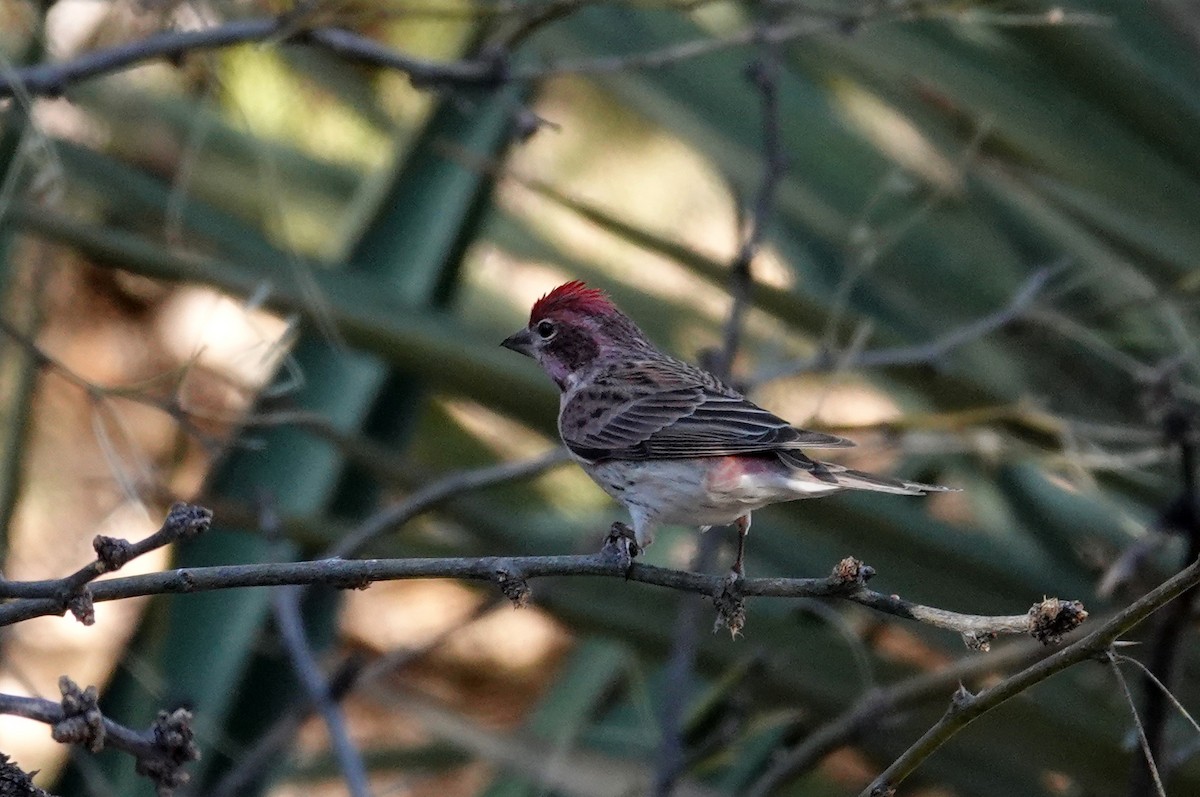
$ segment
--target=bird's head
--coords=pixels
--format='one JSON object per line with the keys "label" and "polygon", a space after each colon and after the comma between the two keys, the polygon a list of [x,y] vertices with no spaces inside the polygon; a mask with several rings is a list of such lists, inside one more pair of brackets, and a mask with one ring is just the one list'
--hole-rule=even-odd
{"label": "bird's head", "polygon": [[502,346],[534,358],[563,390],[602,362],[630,347],[640,348],[647,344],[645,338],[629,318],[619,311],[603,291],[588,287],[580,281],[572,281],[557,287],[534,303],[528,325],[503,341]]}

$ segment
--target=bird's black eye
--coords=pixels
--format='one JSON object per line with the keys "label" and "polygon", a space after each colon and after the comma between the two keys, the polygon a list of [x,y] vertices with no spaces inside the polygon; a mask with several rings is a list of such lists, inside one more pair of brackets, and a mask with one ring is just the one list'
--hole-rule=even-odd
{"label": "bird's black eye", "polygon": [[536,326],[536,330],[539,336],[544,340],[548,340],[556,334],[556,327],[554,323],[548,320],[541,320]]}

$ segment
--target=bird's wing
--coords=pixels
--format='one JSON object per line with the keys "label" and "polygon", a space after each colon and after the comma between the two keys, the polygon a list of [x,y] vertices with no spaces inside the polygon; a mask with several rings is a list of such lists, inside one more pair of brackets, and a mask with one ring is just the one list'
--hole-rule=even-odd
{"label": "bird's wing", "polygon": [[564,405],[560,419],[560,432],[566,445],[578,456],[588,460],[615,459],[688,458],[811,448],[836,448],[854,445],[851,441],[831,435],[796,428],[727,387],[708,374],[683,363],[652,364],[640,363],[605,373],[592,384],[582,388]]}

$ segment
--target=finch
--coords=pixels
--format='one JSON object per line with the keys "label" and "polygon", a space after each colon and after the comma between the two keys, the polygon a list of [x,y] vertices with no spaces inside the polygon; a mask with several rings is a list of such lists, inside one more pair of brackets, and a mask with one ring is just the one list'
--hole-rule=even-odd
{"label": "finch", "polygon": [[831,494],[849,489],[917,496],[947,488],[878,476],[809,458],[801,449],[845,448],[855,444],[845,438],[797,428],[752,402],[707,371],[665,354],[601,291],[574,280],[554,289],[533,304],[528,325],[503,341],[502,346],[533,358],[561,389],[558,431],[571,456],[604,491],[625,506],[630,514],[637,548],[650,546],[657,526],[665,524],[707,528],[735,524],[740,537],[733,573],[743,575],[744,546],[753,511],[770,504]]}

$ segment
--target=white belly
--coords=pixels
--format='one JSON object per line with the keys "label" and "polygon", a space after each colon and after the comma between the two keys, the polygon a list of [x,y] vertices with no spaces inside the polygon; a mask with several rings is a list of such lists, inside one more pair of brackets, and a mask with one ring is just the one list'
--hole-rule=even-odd
{"label": "white belly", "polygon": [[805,497],[805,493],[796,491],[785,474],[749,474],[728,478],[714,478],[714,472],[719,469],[722,458],[692,460],[612,461],[582,466],[607,493],[627,507],[637,523],[639,518],[654,524],[698,526],[728,525],[747,513],[771,503]]}

